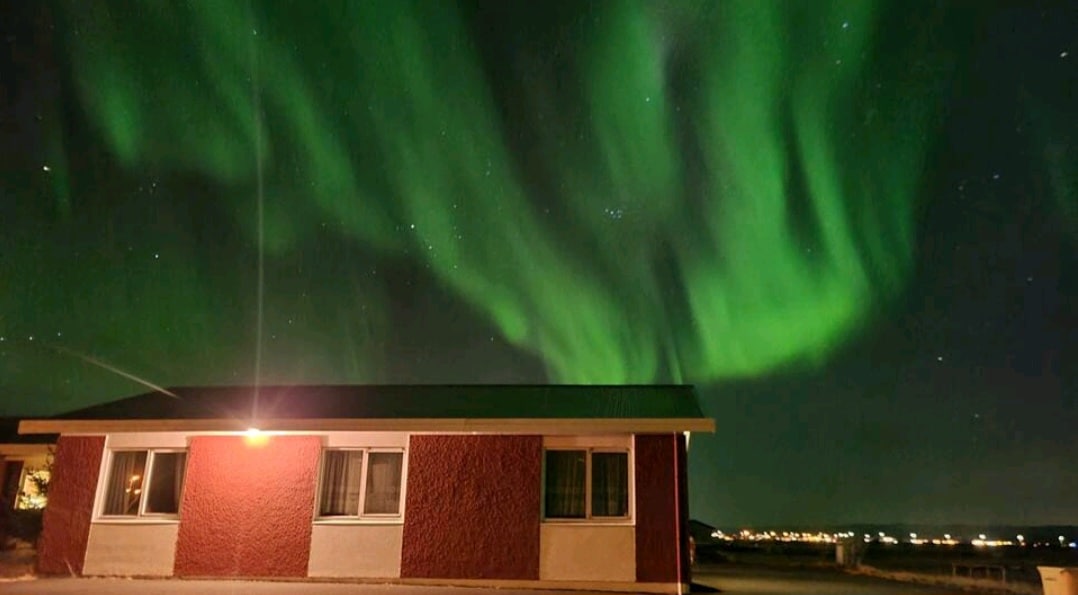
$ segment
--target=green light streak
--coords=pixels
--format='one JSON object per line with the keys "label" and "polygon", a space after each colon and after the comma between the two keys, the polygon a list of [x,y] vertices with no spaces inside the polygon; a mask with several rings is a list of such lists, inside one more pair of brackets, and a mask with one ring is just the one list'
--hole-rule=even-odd
{"label": "green light streak", "polygon": [[[130,169],[152,165],[205,176],[226,189],[242,227],[249,230],[256,117],[265,119],[266,235],[270,255],[284,260],[308,242],[319,222],[332,221],[335,232],[392,258],[413,259],[488,318],[512,344],[542,357],[552,380],[567,382],[650,382],[671,377],[697,381],[752,375],[799,362],[820,362],[864,323],[873,307],[901,289],[911,267],[914,199],[927,142],[925,124],[932,98],[918,87],[874,86],[878,6],[867,0],[805,6],[758,1],[683,4],[663,15],[631,1],[593,5],[585,36],[571,41],[577,86],[566,92],[549,77],[522,83],[532,104],[500,106],[463,19],[450,3],[391,1],[313,7],[265,4],[255,16],[230,3],[193,2],[118,15],[91,4],[70,4],[70,20],[105,34],[69,37],[74,72],[87,108],[113,153]],[[252,46],[257,54],[264,114],[252,114],[249,88]],[[527,123],[536,144],[523,155],[510,140]],[[541,122],[520,122],[523,113],[544,115]],[[530,182],[543,171],[543,189]],[[676,74],[691,84],[672,86]]]}

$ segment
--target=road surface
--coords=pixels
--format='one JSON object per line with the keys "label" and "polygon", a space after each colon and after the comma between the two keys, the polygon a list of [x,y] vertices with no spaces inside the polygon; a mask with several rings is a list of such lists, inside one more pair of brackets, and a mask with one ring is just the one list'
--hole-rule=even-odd
{"label": "road surface", "polygon": [[[88,593],[103,595],[551,595],[568,594],[568,591],[548,591],[355,584],[338,583],[153,579],[88,579],[59,578],[21,580],[0,582],[0,595],[80,595]],[[694,582],[704,587],[705,592],[717,589],[724,595],[970,595],[953,589],[899,583],[823,570],[790,570],[753,567],[725,566],[700,569],[694,576]]]}

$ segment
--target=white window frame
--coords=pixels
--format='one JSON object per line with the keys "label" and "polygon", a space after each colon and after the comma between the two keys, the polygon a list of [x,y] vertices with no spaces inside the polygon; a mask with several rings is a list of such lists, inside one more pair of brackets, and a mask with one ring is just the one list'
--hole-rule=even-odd
{"label": "white window frame", "polygon": [[[541,523],[560,524],[603,524],[622,525],[635,523],[635,493],[634,452],[631,439],[622,445],[619,437],[591,441],[571,438],[551,437],[544,439],[541,481]],[[585,516],[581,518],[548,517],[546,510],[546,487],[547,475],[546,454],[550,451],[585,451]],[[627,514],[623,516],[592,516],[592,453],[615,453],[626,454],[627,474]]]}
{"label": "white window frame", "polygon": [[[407,483],[407,467],[408,463],[407,448],[399,447],[323,446],[319,459],[318,484],[314,506],[314,522],[321,524],[403,524],[405,503],[405,487]],[[358,507],[356,514],[323,516],[321,512],[322,495],[325,484],[324,472],[326,452],[336,452],[345,451],[362,453]],[[369,454],[392,453],[401,455],[401,475],[400,496],[397,513],[364,513],[367,493],[367,478],[369,463]]]}
{"label": "white window frame", "polygon": [[[178,521],[181,517],[183,496],[187,488],[187,462],[188,448],[118,447],[108,449],[108,456],[99,483],[95,520],[110,522],[169,521]],[[130,452],[143,452],[147,454],[143,478],[138,511],[135,515],[111,515],[105,513],[105,507],[108,496],[108,488],[113,468],[113,460],[116,453],[127,453]],[[146,511],[147,499],[146,494],[152,481],[153,465],[155,454],[180,453],[185,454],[184,471],[178,508],[176,513],[155,513]]]}

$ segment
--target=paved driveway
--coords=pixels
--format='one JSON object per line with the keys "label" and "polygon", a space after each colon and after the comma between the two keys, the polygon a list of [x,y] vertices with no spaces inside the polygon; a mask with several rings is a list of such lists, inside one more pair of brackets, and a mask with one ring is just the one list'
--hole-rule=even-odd
{"label": "paved driveway", "polygon": [[956,588],[942,587],[895,582],[865,576],[849,575],[836,570],[818,569],[794,569],[734,566],[707,567],[694,573],[694,582],[721,591],[722,595],[971,595]]}
{"label": "paved driveway", "polygon": [[481,595],[486,592],[497,595],[549,595],[549,592],[518,590],[494,590],[467,588],[361,584],[349,583],[251,581],[144,579],[98,579],[50,578],[0,582],[0,595],[207,595]]}
{"label": "paved driveway", "polygon": [[[197,580],[70,579],[61,578],[0,582],[0,595],[81,595],[89,593],[100,595],[549,595],[566,595],[570,592],[494,589],[336,583]],[[694,575],[695,582],[727,595],[970,595],[952,589],[899,583],[823,570],[789,570],[730,566],[702,569]]]}

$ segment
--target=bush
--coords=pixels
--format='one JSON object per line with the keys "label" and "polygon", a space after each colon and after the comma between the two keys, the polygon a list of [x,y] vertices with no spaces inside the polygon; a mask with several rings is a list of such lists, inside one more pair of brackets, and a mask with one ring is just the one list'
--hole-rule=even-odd
{"label": "bush", "polygon": [[9,513],[9,518],[7,536],[16,539],[35,544],[42,530],[43,509],[31,509],[29,510],[14,510]]}

